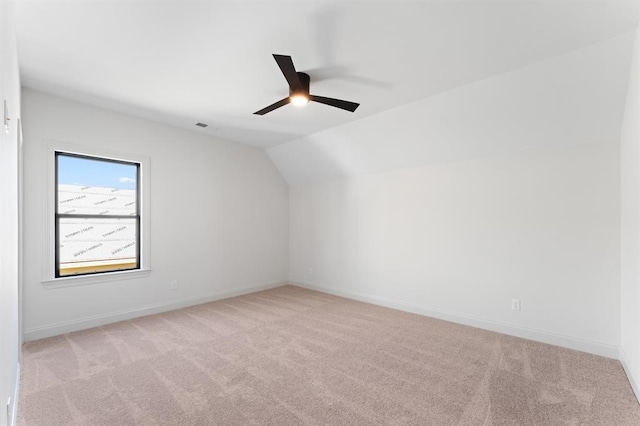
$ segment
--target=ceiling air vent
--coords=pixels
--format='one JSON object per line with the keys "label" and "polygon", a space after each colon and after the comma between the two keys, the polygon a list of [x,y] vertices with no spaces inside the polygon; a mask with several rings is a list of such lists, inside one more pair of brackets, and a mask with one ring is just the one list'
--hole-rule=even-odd
{"label": "ceiling air vent", "polygon": [[208,124],[203,123],[199,122],[195,124],[196,126],[204,128],[208,127]]}

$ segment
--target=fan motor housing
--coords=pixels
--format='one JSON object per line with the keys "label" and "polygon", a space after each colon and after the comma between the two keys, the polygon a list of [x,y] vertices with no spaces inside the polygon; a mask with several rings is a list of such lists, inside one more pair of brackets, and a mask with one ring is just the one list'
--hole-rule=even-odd
{"label": "fan motor housing", "polygon": [[[301,72],[296,72],[297,75],[299,80],[302,87],[301,91],[308,96],[309,94],[310,81],[310,77],[307,73]],[[292,91],[290,88],[290,96],[292,96],[300,91]]]}

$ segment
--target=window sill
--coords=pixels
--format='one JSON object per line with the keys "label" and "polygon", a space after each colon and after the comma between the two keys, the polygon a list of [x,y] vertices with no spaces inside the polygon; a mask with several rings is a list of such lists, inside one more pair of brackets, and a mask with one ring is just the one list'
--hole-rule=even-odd
{"label": "window sill", "polygon": [[150,269],[140,269],[138,270],[124,271],[101,273],[102,274],[63,277],[54,279],[45,280],[41,282],[44,288],[49,289],[53,289],[87,285],[115,281],[144,278],[149,276],[152,270]]}

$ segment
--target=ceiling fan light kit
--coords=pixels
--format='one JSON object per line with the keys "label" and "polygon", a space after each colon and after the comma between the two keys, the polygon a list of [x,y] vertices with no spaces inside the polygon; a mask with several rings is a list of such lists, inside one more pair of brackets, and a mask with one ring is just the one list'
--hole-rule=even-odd
{"label": "ceiling fan light kit", "polygon": [[292,103],[297,106],[305,106],[309,101],[313,101],[353,112],[358,108],[359,104],[338,99],[311,95],[309,90],[310,82],[310,76],[303,72],[296,72],[291,56],[272,54],[289,85],[289,96],[254,113],[257,115],[263,115],[287,104]]}
{"label": "ceiling fan light kit", "polygon": [[292,104],[299,106],[304,106],[309,102],[310,98],[309,87],[310,81],[310,77],[308,74],[301,72],[296,72],[296,74],[300,83],[301,87],[300,89],[294,90],[290,87],[290,91],[289,98]]}
{"label": "ceiling fan light kit", "polygon": [[309,96],[303,93],[297,93],[299,94],[294,94],[290,95],[290,100],[293,105],[298,106],[302,106],[306,105],[309,101]]}

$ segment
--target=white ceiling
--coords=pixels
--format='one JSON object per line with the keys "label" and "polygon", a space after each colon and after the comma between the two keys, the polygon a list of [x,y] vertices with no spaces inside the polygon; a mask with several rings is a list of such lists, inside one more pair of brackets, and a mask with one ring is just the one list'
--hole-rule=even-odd
{"label": "white ceiling", "polygon": [[529,156],[541,150],[546,153],[578,148],[587,149],[618,146],[625,107],[635,33],[632,32],[522,68],[485,79],[350,123],[267,149],[268,154],[290,185],[302,185],[414,167],[421,167],[452,162],[520,155],[525,151]]}
{"label": "white ceiling", "polygon": [[[421,99],[426,98],[505,72],[529,65],[629,32],[638,25],[637,1],[600,0],[404,1],[332,1],[326,0],[288,1],[174,1],[130,0],[38,1],[24,0],[16,2],[18,46],[22,80],[25,86],[247,144],[268,148],[339,126]],[[311,93],[362,103],[354,114],[316,103],[300,109],[289,105],[261,117],[251,113],[288,95],[287,85],[271,54],[291,55],[298,70],[311,74]],[[193,127],[197,121],[209,123],[207,130]]]}

